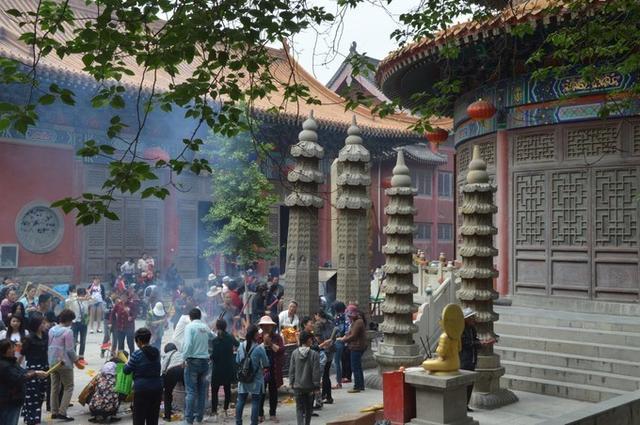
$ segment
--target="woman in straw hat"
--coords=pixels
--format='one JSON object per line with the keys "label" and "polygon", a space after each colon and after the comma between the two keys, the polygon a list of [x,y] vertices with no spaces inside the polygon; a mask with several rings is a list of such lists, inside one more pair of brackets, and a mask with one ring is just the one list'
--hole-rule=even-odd
{"label": "woman in straw hat", "polygon": [[[265,386],[268,390],[269,396],[269,413],[271,421],[275,422],[279,422],[276,415],[276,411],[278,402],[278,390],[283,384],[284,346],[284,342],[281,336],[275,332],[277,325],[269,315],[265,315],[260,320],[258,324],[262,332],[262,339],[269,361],[269,367],[265,373]],[[260,418],[264,420],[264,403],[266,399],[266,395],[263,391],[260,406]]]}

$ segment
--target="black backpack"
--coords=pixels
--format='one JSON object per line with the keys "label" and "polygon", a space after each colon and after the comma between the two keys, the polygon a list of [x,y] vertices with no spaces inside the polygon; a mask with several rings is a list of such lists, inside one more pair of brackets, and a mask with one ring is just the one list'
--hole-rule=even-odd
{"label": "black backpack", "polygon": [[[256,345],[255,346],[255,342],[247,354],[246,351],[244,357],[238,364],[237,376],[239,383],[249,383],[253,382],[256,372],[254,368],[252,363],[251,354],[254,349]],[[246,344],[245,347],[246,350]]]}

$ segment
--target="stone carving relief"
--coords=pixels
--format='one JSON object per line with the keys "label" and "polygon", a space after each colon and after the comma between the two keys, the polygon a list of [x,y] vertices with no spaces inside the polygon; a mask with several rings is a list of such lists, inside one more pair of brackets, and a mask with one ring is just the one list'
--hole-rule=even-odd
{"label": "stone carving relief", "polygon": [[616,169],[604,169],[595,171],[595,217],[596,245],[601,246],[624,247],[636,247],[638,243],[637,201],[636,196],[638,188],[638,177],[636,168],[620,168]]}
{"label": "stone carving relief", "polygon": [[515,185],[514,189],[515,197],[515,241],[516,245],[527,245],[532,246],[539,245],[543,245],[545,241],[545,211],[546,207],[545,180],[544,174],[530,174],[528,175],[517,175],[515,178]]}
{"label": "stone carving relief", "polygon": [[587,220],[588,208],[587,185],[587,175],[586,171],[553,172],[551,176],[552,222],[552,244],[558,246],[585,246],[587,241]]}
{"label": "stone carving relief", "polygon": [[618,132],[617,127],[603,127],[599,128],[580,128],[572,129],[567,132],[567,154],[568,158],[579,158],[609,154],[616,152],[616,147]]}
{"label": "stone carving relief", "polygon": [[517,136],[515,142],[515,162],[522,162],[552,160],[555,154],[554,147],[554,135],[549,133],[545,134],[532,134]]}
{"label": "stone carving relief", "polygon": [[64,231],[64,226],[61,213],[51,208],[45,203],[32,203],[24,207],[18,214],[15,227],[18,240],[25,249],[31,252],[41,254],[51,252],[58,246],[62,239]]}

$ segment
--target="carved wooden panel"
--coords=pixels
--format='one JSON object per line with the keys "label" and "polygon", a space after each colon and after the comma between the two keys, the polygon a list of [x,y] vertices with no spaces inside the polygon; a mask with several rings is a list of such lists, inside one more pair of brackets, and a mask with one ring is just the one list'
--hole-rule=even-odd
{"label": "carved wooden panel", "polygon": [[633,153],[636,154],[640,154],[640,124],[636,125],[634,125],[632,129],[632,143]]}
{"label": "carved wooden panel", "polygon": [[572,159],[609,154],[616,152],[616,147],[618,132],[617,127],[602,127],[598,128],[577,128],[569,130],[566,137],[567,153],[568,158]]}
{"label": "carved wooden panel", "polygon": [[127,203],[127,207],[125,217],[125,244],[128,249],[136,248],[141,249],[143,245],[143,223],[142,208],[140,203]]}
{"label": "carved wooden panel", "polygon": [[516,245],[528,245],[532,246],[543,245],[545,241],[545,234],[546,222],[545,218],[546,208],[545,177],[543,173],[538,174],[516,175],[514,185],[514,201],[515,241]]}
{"label": "carved wooden panel", "polygon": [[595,215],[596,245],[601,246],[626,247],[634,247],[638,245],[638,216],[636,195],[638,188],[638,177],[636,168],[618,168],[614,169],[603,169],[595,171]]}
{"label": "carved wooden panel", "polygon": [[565,172],[555,172],[551,174],[551,198],[552,202],[551,213],[552,244],[556,246],[584,246],[587,242],[587,220],[588,210],[587,187],[588,180],[586,171],[567,171]]}
{"label": "carved wooden panel", "polygon": [[496,144],[493,140],[488,142],[481,143],[479,144],[480,150],[480,154],[482,158],[487,164],[490,167],[495,166],[496,154]]}
{"label": "carved wooden panel", "polygon": [[471,159],[471,147],[467,146],[462,148],[458,150],[456,154],[457,164],[457,171],[459,175],[465,174],[468,168],[468,165]]}
{"label": "carved wooden panel", "polygon": [[553,133],[543,133],[539,134],[529,134],[515,137],[515,151],[514,156],[515,162],[527,162],[551,160],[554,158],[555,152],[554,137]]}

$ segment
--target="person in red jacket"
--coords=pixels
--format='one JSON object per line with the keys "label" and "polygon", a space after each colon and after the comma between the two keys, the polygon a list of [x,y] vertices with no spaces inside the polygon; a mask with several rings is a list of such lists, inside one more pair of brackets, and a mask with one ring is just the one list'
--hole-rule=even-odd
{"label": "person in red jacket", "polygon": [[114,328],[116,344],[114,346],[112,350],[114,356],[118,350],[123,351],[126,338],[129,353],[133,353],[135,350],[134,342],[135,320],[137,313],[136,303],[130,299],[130,296],[128,292],[123,292],[118,298],[118,300],[112,310],[111,315],[111,323]]}

